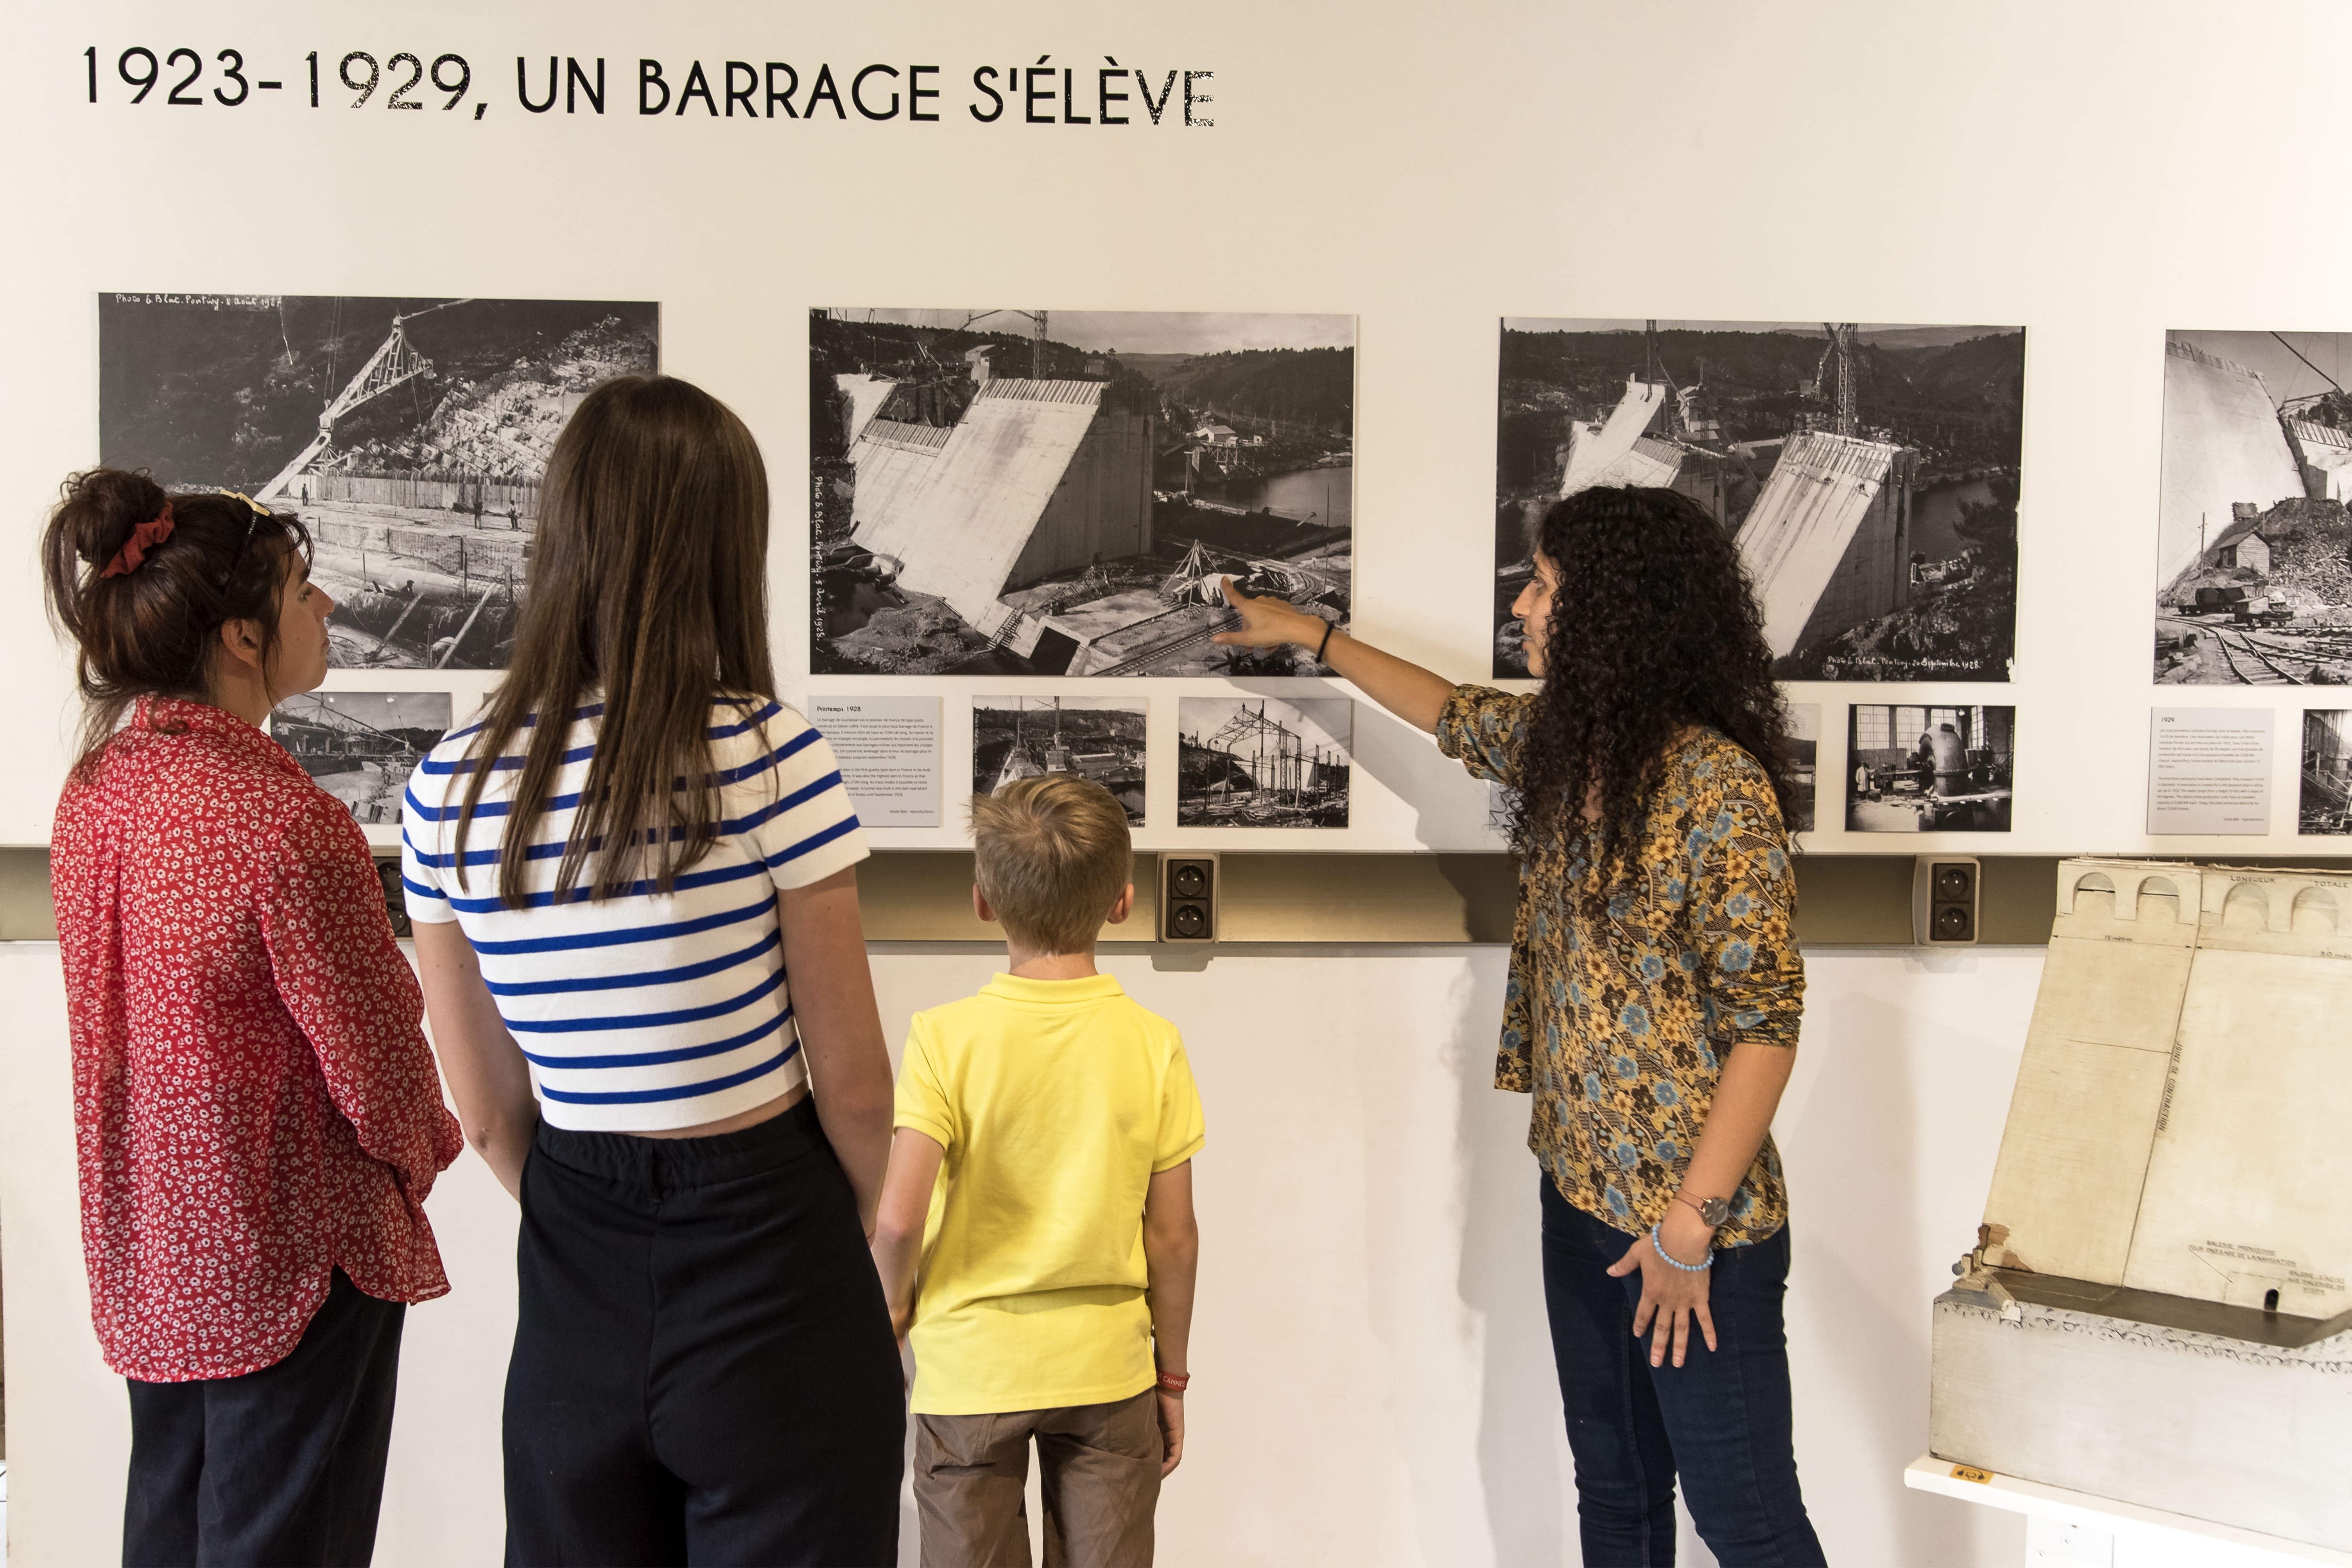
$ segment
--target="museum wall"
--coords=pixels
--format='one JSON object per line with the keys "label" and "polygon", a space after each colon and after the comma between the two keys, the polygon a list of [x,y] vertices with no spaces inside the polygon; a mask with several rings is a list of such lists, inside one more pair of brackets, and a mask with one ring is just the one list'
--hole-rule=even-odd
{"label": "museum wall", "polygon": [[[18,210],[41,216],[10,258],[16,320],[0,495],[23,561],[59,477],[101,455],[100,363],[156,365],[136,318],[199,297],[280,310],[289,363],[318,357],[287,303],[465,302],[412,328],[425,347],[529,301],[613,301],[626,331],[595,350],[617,367],[656,339],[659,363],[729,399],[761,437],[774,477],[777,654],[793,693],[940,693],[940,826],[889,828],[884,847],[950,847],[971,765],[970,698],[1119,693],[1148,701],[1145,847],[1493,851],[1485,792],[1359,703],[1345,826],[1179,825],[1179,700],[1345,694],[1344,685],[1297,677],[812,674],[810,320],[922,319],[957,367],[955,322],[983,310],[1017,343],[1042,306],[1068,375],[1097,374],[1087,318],[1187,322],[1236,346],[1265,323],[1348,322],[1347,556],[1296,563],[1365,637],[1465,679],[1494,662],[1497,502],[1528,476],[1497,471],[1503,324],[1622,328],[1625,374],[1642,367],[1643,326],[1726,328],[1776,350],[1775,428],[1828,428],[1839,374],[1831,329],[1855,321],[1864,432],[1904,447],[1921,488],[1900,537],[1861,530],[1845,560],[1884,574],[1880,547],[1909,541],[1916,605],[1983,564],[1931,515],[1972,460],[2015,487],[2013,671],[1946,659],[1993,679],[1919,679],[1934,658],[1835,664],[1898,679],[1792,680],[1791,700],[1819,706],[1817,852],[2309,854],[2296,828],[2303,709],[2331,712],[2333,590],[2218,561],[2207,576],[2278,598],[2291,626],[2172,608],[2165,626],[2269,684],[2155,684],[2154,595],[2231,524],[2213,513],[2297,481],[2327,489],[2331,449],[2279,424],[2255,460],[2205,462],[2212,484],[2160,496],[2168,379],[2167,339],[2242,338],[2305,381],[2288,347],[2331,373],[2344,309],[2300,147],[2325,145],[2336,10],[2294,5],[2212,10],[1993,5],[1958,18],[1828,4],[1693,20],[1603,5],[1402,8],[1366,27],[1354,9],[1201,7],[1110,17],[1095,6],[830,12],[579,5],[551,15],[440,5],[337,13],[277,4],[212,12],[127,5],[27,16],[12,28],[24,79],[4,103]],[[2265,831],[2149,835],[2145,797],[2154,708],[2268,713]],[[0,579],[1,721],[18,750],[0,785],[0,842],[44,843],[72,706],[69,672],[42,622],[32,573]],[[1849,709],[1887,709],[1872,734],[1954,715],[2000,803],[1968,831],[1931,831],[1884,758],[1858,831],[1847,827]],[[2010,445],[1991,456],[1881,396],[1935,353],[1976,342],[2022,361],[1984,384]],[[466,558],[420,543],[394,567],[342,524],[328,530],[394,605],[421,571],[477,588],[513,551],[494,531],[520,489],[494,475]],[[723,115],[682,93],[697,63],[716,80],[730,59],[788,65],[810,117]],[[815,79],[932,63],[923,122],[834,113]],[[497,678],[476,648],[443,668],[339,668],[333,693],[446,693],[461,710]],[[1719,489],[1766,480],[1775,441],[1719,452],[1702,416],[1675,429]],[[604,113],[582,90],[543,113],[520,107],[556,57],[604,67]],[[1021,68],[1072,102],[1013,102],[990,123],[973,76]],[[1177,100],[1103,125],[1094,87],[1176,84]],[[401,51],[467,83],[452,110],[428,82],[395,113]],[[1566,421],[1611,412],[1576,391],[1526,462],[1559,464]],[[2194,504],[2210,526],[2158,559],[2159,515]],[[2270,367],[2272,413],[2335,418]],[[2325,545],[2343,506],[2322,498],[2323,520],[2261,524]],[[107,455],[134,461],[160,439],[134,420]],[[662,69],[664,112],[639,113],[642,59]],[[287,492],[333,514],[326,473]],[[130,78],[186,46],[137,104]],[[1698,372],[1737,414],[1735,371]],[[1693,372],[1669,343],[1661,374],[1687,389]]]}
{"label": "museum wall", "polygon": [[[1528,1100],[1489,1088],[1504,950],[1374,947],[1221,954],[1198,967],[1162,967],[1147,948],[1118,951],[1106,965],[1133,994],[1181,1026],[1202,1085],[1210,1140],[1196,1169],[1203,1248],[1188,1454],[1160,1507],[1163,1561],[1178,1564],[1468,1568],[1574,1561],[1573,1499],[1537,1269],[1536,1169],[1524,1149]],[[1929,958],[1893,949],[1814,953],[1799,1065],[1777,1121],[1795,1206],[1790,1325],[1799,1460],[1809,1503],[1833,1563],[1984,1568],[2020,1560],[2021,1522],[1901,1487],[1901,1468],[1926,1450],[1929,1301],[1974,1237],[2041,966],[2039,950],[1991,948]],[[0,1125],[13,1568],[54,1568],[108,1559],[116,1550],[129,1425],[120,1385],[96,1356],[80,1262],[58,969],[51,944],[0,944],[0,1014],[14,1021]],[[410,1314],[379,1562],[388,1567],[495,1561],[500,1524],[496,1423],[513,1312],[513,1207],[470,1154],[446,1173],[428,1205],[456,1288]],[[981,948],[892,944],[875,956],[885,1027],[898,1041],[912,1011],[980,984],[998,961]]]}

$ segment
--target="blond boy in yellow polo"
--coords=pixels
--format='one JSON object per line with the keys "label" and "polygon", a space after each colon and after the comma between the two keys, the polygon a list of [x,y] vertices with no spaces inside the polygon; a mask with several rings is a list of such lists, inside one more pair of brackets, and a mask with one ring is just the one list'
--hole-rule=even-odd
{"label": "blond boy in yellow polo", "polygon": [[910,1336],[917,1367],[909,1406],[919,1424],[914,1473],[925,1568],[1026,1568],[1030,1559],[1024,1497],[1032,1438],[1040,1457],[1046,1568],[1141,1568],[1153,1559],[1153,1515],[1161,1479],[1179,1464],[1197,1247],[1190,1162],[1203,1143],[1202,1112],[1178,1030],[1132,1001],[1093,962],[1099,927],[1124,921],[1132,907],[1131,851],[1124,807],[1097,784],[1068,773],[1016,780],[973,802],[977,915],[1004,926],[1009,968],[974,996],[915,1016],[898,1079],[895,1138],[873,1246],[897,1331]]}

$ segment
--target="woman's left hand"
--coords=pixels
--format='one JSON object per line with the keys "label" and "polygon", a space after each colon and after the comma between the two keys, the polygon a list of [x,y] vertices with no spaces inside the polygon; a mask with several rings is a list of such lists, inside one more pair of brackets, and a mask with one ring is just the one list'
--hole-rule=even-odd
{"label": "woman's left hand", "polygon": [[[1693,1320],[1710,1352],[1717,1347],[1708,1304],[1712,1270],[1679,1269],[1659,1257],[1646,1230],[1607,1272],[1621,1279],[1639,1269],[1643,1278],[1643,1292],[1633,1315],[1633,1332],[1637,1339],[1653,1329],[1650,1364],[1654,1367],[1664,1364],[1670,1342],[1673,1364],[1684,1365]],[[1678,1203],[1658,1229],[1669,1253],[1681,1263],[1694,1262],[1709,1255],[1714,1231],[1685,1205]]]}

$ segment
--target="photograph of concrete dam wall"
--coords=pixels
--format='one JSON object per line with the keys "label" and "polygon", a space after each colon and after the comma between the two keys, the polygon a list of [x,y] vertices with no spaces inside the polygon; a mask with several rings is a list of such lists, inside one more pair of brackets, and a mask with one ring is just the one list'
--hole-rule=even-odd
{"label": "photograph of concrete dam wall", "polygon": [[1345,315],[860,309],[813,310],[810,321],[812,668],[817,674],[1284,675],[1324,672],[1295,649],[1265,654],[1213,646],[1213,635],[1234,622],[1216,584],[1230,574],[1248,592],[1277,594],[1344,627],[1349,621],[1352,573],[1353,318]]}
{"label": "photograph of concrete dam wall", "polygon": [[2166,340],[2154,671],[2158,684],[2352,685],[2352,408],[2343,378],[2352,374],[2352,333],[2174,331]]}
{"label": "photograph of concrete dam wall", "polygon": [[166,487],[224,487],[303,519],[317,547],[312,576],[339,604],[329,624],[334,668],[501,669],[508,664],[527,574],[545,458],[570,412],[599,381],[658,366],[658,308],[652,302],[109,293],[100,297],[100,461],[148,469]]}
{"label": "photograph of concrete dam wall", "polygon": [[1556,500],[1595,486],[1666,487],[1694,499],[1732,533],[1761,604],[1780,679],[1837,680],[2008,680],[2014,642],[2024,329],[2000,326],[1506,319],[1501,329],[1496,490],[1494,675],[1528,675],[1512,603],[1533,573],[1528,530]]}

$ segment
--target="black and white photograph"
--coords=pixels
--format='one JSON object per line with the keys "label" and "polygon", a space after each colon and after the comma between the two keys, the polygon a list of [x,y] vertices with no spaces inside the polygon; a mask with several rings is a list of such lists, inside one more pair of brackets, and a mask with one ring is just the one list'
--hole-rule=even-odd
{"label": "black and white photograph", "polygon": [[164,486],[226,488],[302,518],[317,547],[312,576],[339,604],[330,624],[333,668],[497,669],[509,664],[547,455],[570,412],[596,384],[617,374],[657,368],[658,307],[647,302],[116,293],[100,295],[100,458],[106,465],[146,468]]}
{"label": "black and white photograph", "polygon": [[1733,535],[1759,600],[1779,679],[1856,681],[2010,679],[2014,641],[2024,343],[2022,327],[1510,318],[1502,321],[1498,398],[1494,675],[1526,678],[1521,630],[1511,606],[1533,574],[1529,530],[1554,500],[1594,486],[1664,487],[1694,498]]}
{"label": "black and white photograph", "polygon": [[1050,696],[973,697],[973,793],[986,795],[1008,782],[1049,773],[1074,773],[1100,784],[1122,804],[1131,828],[1145,825],[1146,700]]}
{"label": "black and white photograph", "polygon": [[362,825],[400,823],[404,787],[417,764],[451,727],[453,699],[447,692],[313,692],[287,699],[271,716],[270,733],[323,789],[343,803]]}
{"label": "black and white photograph", "polygon": [[1791,833],[1813,831],[1817,823],[1817,759],[1822,708],[1816,703],[1792,703],[1786,706],[1788,720],[1787,740],[1796,795],[1786,826]]}
{"label": "black and white photograph", "polygon": [[1857,704],[1849,710],[1845,829],[1853,832],[2009,831],[2012,823],[2014,707],[1954,707]]}
{"label": "black and white photograph", "polygon": [[2352,372],[2352,333],[2173,331],[2165,339],[2154,675],[2159,684],[2352,685],[2352,396],[2341,384]]}
{"label": "black and white photograph", "polygon": [[1064,676],[1280,676],[1326,673],[1303,651],[1219,647],[1210,639],[1234,621],[1219,585],[1230,574],[1245,592],[1278,595],[1344,628],[1351,605],[1354,319],[1347,315],[830,308],[811,312],[812,671],[821,674],[1036,674]]}
{"label": "black and white photograph", "polygon": [[2347,726],[2352,726],[2352,710],[2305,710],[2303,714],[2298,829],[2302,835],[2352,835],[2352,736],[2347,736]]}
{"label": "black and white photograph", "polygon": [[1180,698],[1178,823],[1186,826],[1344,828],[1349,826],[1353,700],[1343,698],[1282,699],[1259,695]]}

